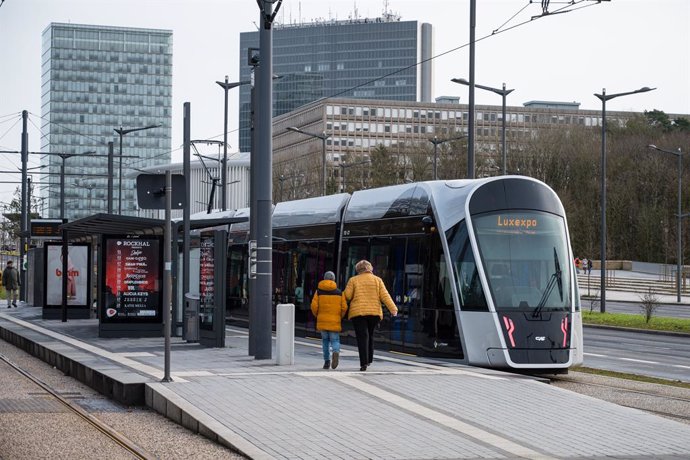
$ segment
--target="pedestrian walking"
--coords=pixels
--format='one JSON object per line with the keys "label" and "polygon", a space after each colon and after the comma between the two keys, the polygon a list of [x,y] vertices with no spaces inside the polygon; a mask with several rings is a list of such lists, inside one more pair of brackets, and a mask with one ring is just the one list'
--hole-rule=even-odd
{"label": "pedestrian walking", "polygon": [[2,285],[6,288],[7,302],[7,308],[11,308],[13,306],[17,308],[18,291],[21,284],[18,271],[13,265],[13,260],[8,260],[5,268],[2,273]]}
{"label": "pedestrian walking", "polygon": [[[321,332],[324,362],[323,369],[336,369],[339,363],[340,343],[340,339],[339,335],[342,329],[341,320],[347,312],[347,304],[341,290],[337,288],[335,280],[335,273],[328,271],[324,273],[323,280],[318,283],[317,290],[311,302],[311,310],[317,321],[316,325],[316,329]],[[331,347],[332,349],[332,360],[331,357]]]}
{"label": "pedestrian walking", "polygon": [[581,262],[583,273],[585,274],[589,273],[588,272],[589,267],[591,263],[586,257],[584,258],[583,258]]}
{"label": "pedestrian walking", "polygon": [[348,318],[352,321],[356,334],[360,363],[360,371],[366,371],[367,367],[373,362],[373,334],[374,330],[383,317],[382,303],[386,305],[392,316],[396,316],[398,311],[381,278],[373,274],[373,266],[368,260],[360,260],[355,266],[356,275],[349,279],[344,292],[345,297],[349,304],[349,311]]}

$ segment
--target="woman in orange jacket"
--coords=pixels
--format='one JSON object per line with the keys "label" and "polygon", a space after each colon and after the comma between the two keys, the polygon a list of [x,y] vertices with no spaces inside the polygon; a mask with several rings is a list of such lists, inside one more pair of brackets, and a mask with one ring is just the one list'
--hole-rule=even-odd
{"label": "woman in orange jacket", "polygon": [[365,371],[373,360],[373,331],[383,317],[382,303],[386,305],[392,316],[396,316],[398,311],[381,278],[373,274],[373,266],[368,260],[360,260],[355,266],[356,275],[350,278],[343,294],[350,305],[348,318],[352,321],[356,335],[360,361],[360,371]]}
{"label": "woman in orange jacket", "polygon": [[[311,302],[311,310],[317,320],[316,329],[321,332],[324,361],[323,369],[335,368],[338,366],[340,349],[340,341],[339,334],[342,329],[341,320],[344,316],[347,310],[347,305],[341,291],[337,287],[334,272],[328,271],[324,273],[324,279],[318,283],[318,288]],[[333,352],[331,361],[330,348],[332,348]]]}

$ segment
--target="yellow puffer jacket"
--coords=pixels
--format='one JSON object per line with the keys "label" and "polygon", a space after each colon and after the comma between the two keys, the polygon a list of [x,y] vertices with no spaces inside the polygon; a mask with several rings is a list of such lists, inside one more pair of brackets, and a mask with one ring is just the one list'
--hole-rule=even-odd
{"label": "yellow puffer jacket", "polygon": [[317,292],[315,293],[311,303],[311,311],[317,319],[316,330],[321,331],[339,332],[342,330],[341,319],[345,314],[347,310],[347,304],[344,297],[334,281],[330,280],[323,280],[319,282]]}
{"label": "yellow puffer jacket", "polygon": [[397,308],[386,288],[381,278],[369,272],[364,272],[349,279],[344,292],[344,296],[350,304],[348,319],[358,316],[364,316],[369,315],[383,317],[383,313],[381,303],[385,304],[387,308],[393,315],[397,314]]}

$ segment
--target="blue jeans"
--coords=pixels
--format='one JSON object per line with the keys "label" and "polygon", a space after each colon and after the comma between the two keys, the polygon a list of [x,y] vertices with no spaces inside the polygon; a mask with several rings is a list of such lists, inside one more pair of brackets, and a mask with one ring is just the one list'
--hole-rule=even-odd
{"label": "blue jeans", "polygon": [[340,352],[340,341],[339,332],[321,331],[323,353],[324,361],[331,361],[330,352],[329,348],[332,347],[332,352]]}

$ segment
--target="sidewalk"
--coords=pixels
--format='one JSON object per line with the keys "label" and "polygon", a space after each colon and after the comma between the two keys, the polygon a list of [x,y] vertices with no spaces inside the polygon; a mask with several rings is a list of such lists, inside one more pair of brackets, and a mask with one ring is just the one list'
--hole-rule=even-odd
{"label": "sidewalk", "polygon": [[228,328],[225,349],[208,349],[173,338],[171,360],[173,382],[162,383],[164,355],[163,338],[119,339],[97,338],[97,320],[42,321],[40,308],[25,306],[0,312],[0,336],[48,360],[80,380],[90,382],[115,399],[141,401],[183,425],[231,447],[254,459],[331,458],[353,459],[562,458],[624,457],[682,459],[690,453],[690,426],[553,387],[537,379],[439,361],[378,352],[368,372],[360,372],[356,350],[344,346],[338,370],[322,370],[320,340],[297,339],[294,366],[275,366],[275,360],[256,360],[247,355],[247,336],[245,330]]}

